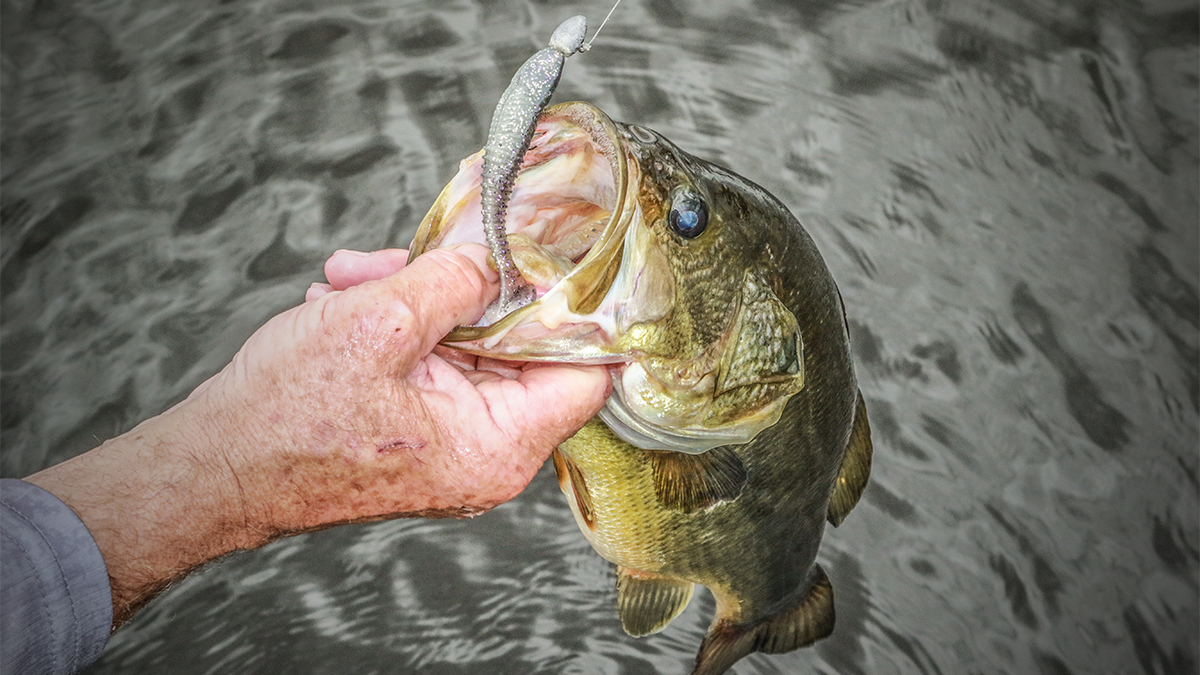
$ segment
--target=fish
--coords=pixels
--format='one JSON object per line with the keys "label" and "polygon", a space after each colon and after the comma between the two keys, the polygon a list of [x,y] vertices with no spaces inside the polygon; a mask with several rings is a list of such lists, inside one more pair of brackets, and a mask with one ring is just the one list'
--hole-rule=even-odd
{"label": "fish", "polygon": [[[535,290],[536,300],[504,316],[453,330],[442,343],[466,353],[513,361],[607,364],[614,388],[602,411],[552,453],[559,484],[581,531],[599,554],[616,565],[617,614],[626,633],[641,637],[661,631],[686,608],[698,583],[716,598],[716,613],[696,657],[693,675],[720,674],[750,652],[784,653],[830,635],[835,621],[832,585],[815,558],[827,523],[839,525],[859,500],[869,480],[872,448],[866,408],[854,374],[844,307],[839,291],[811,236],[782,203],[763,188],[723,167],[690,155],[650,128],[614,121],[593,105],[572,101],[543,110],[513,186],[506,227],[515,263]],[[465,158],[418,228],[409,256],[463,242],[481,242],[481,156]]]}

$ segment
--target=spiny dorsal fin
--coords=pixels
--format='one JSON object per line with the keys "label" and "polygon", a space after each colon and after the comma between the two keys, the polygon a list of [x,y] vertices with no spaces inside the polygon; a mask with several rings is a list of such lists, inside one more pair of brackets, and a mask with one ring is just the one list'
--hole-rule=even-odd
{"label": "spiny dorsal fin", "polygon": [[747,481],[747,472],[739,457],[731,448],[722,446],[697,455],[666,451],[650,451],[656,493],[661,505],[687,513],[705,508],[724,500],[733,500],[740,494]]}
{"label": "spiny dorsal fin", "polygon": [[820,565],[814,565],[814,574],[808,590],[790,607],[755,624],[739,625],[725,619],[719,619],[713,624],[701,645],[692,675],[719,675],[725,672],[738,660],[755,651],[766,653],[783,653],[808,645],[832,633],[835,621],[832,587]]}
{"label": "spiny dorsal fin", "polygon": [[690,582],[678,581],[618,566],[617,592],[618,596],[618,610],[624,631],[634,637],[646,636],[661,631],[686,608],[693,594],[694,584]]}
{"label": "spiny dorsal fin", "polygon": [[869,481],[872,457],[872,445],[868,418],[861,392],[858,392],[853,426],[843,461],[828,508],[828,521],[835,526],[840,525],[859,500]]}

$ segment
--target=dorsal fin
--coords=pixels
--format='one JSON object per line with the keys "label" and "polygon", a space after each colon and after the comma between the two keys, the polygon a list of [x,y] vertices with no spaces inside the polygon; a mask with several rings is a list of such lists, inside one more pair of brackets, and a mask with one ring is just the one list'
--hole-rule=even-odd
{"label": "dorsal fin", "polygon": [[860,390],[857,395],[857,401],[852,430],[842,464],[828,508],[828,521],[835,526],[840,525],[859,500],[869,480],[872,456],[872,446],[869,423],[863,398]]}
{"label": "dorsal fin", "polygon": [[810,644],[832,633],[835,621],[832,586],[820,566],[814,564],[812,579],[806,592],[791,606],[759,622],[747,625],[736,624],[726,619],[719,619],[713,624],[701,645],[692,675],[718,675],[729,669],[736,661],[755,651],[766,653],[784,653]]}
{"label": "dorsal fin", "polygon": [[655,575],[618,566],[617,592],[618,596],[618,610],[624,631],[634,637],[646,636],[660,631],[685,609],[693,595],[694,583],[669,579]]}
{"label": "dorsal fin", "polygon": [[655,490],[660,503],[664,506],[687,513],[708,507],[722,501],[735,499],[741,492],[747,481],[747,472],[741,460],[731,448],[722,446],[697,455],[666,451],[646,451],[651,457]]}
{"label": "dorsal fin", "polygon": [[778,615],[759,625],[756,631],[756,650],[768,654],[785,653],[810,644],[831,634],[835,623],[835,616],[832,586],[826,574],[819,564],[813,564],[814,575],[810,586],[802,601],[796,604],[791,611]]}

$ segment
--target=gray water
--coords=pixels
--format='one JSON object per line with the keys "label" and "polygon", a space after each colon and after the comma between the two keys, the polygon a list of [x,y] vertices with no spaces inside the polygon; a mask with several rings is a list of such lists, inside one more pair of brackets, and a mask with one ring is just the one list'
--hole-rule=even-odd
{"label": "gray water", "polygon": [[[872,482],[856,512],[825,538],[820,559],[836,589],[836,634],[812,649],[741,661],[737,673],[1196,673],[1200,630],[1198,226],[1198,10],[1194,1],[1107,2],[1012,0],[849,2],[625,0],[591,52],[570,60],[555,100],[588,100],[620,120],[654,128],[690,152],[727,166],[772,190],[808,226],[842,288],[876,445]],[[596,22],[609,8],[594,2],[267,0],[10,0],[0,5],[2,147],[0,473],[17,478],[86,450],[170,406],[220,367],[264,319],[299,302],[333,249],[404,246],[459,159],[482,146],[492,107],[512,74],[566,16],[584,12]],[[547,466],[518,499],[472,521],[394,521],[309,534],[228,558],[177,584],[115,635],[93,673],[683,673],[689,668],[714,606],[703,592],[666,632],[639,641],[623,635],[616,618],[612,570],[585,544]]]}

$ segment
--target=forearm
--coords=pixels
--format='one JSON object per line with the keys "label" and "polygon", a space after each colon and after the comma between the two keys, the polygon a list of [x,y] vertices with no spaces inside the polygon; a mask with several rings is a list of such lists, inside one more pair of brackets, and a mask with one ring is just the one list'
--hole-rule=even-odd
{"label": "forearm", "polygon": [[472,324],[497,295],[495,272],[486,266],[486,248],[432,251],[397,274],[325,295],[273,318],[248,340],[231,363],[176,407],[92,451],[27,478],[71,506],[91,532],[106,563],[113,595],[114,625],[120,625],[164,587],[205,562],[235,550],[255,548],[275,538],[340,524],[406,516],[463,516],[481,513],[519,494],[555,446],[575,431],[604,404],[610,380],[603,368],[477,369],[475,361],[450,363],[433,352],[438,341],[455,326]]}
{"label": "forearm", "polygon": [[205,562],[233,550],[258,546],[267,540],[246,528],[236,484],[231,481],[227,466],[212,466],[212,453],[199,453],[196,449],[210,440],[196,414],[185,404],[150,420],[89,452],[25,478],[29,482],[42,487],[70,506],[87,526],[104,557],[113,593],[113,627],[119,626],[163,588]]}

